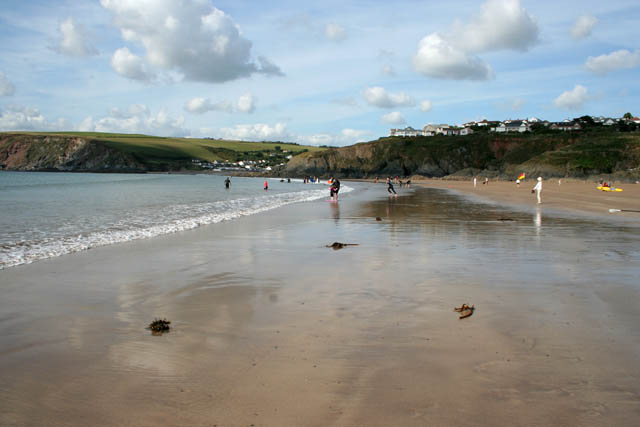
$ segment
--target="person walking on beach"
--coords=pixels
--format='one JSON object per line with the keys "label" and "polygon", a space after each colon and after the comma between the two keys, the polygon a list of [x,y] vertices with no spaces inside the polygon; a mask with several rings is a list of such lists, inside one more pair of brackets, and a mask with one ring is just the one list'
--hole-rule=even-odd
{"label": "person walking on beach", "polygon": [[387,180],[388,190],[389,195],[393,194],[395,198],[396,196],[397,198],[397,194],[394,188],[391,177],[388,177]]}
{"label": "person walking on beach", "polygon": [[477,184],[477,177],[475,177],[474,176],[473,181],[474,188],[476,188]]}
{"label": "person walking on beach", "polygon": [[532,192],[536,192],[537,199],[537,203],[540,204],[541,204],[541,200],[542,182],[542,178],[538,176],[536,185],[533,187]]}
{"label": "person walking on beach", "polygon": [[230,185],[230,177],[227,177],[225,180],[225,188],[228,189],[229,189]]}
{"label": "person walking on beach", "polygon": [[340,181],[336,178],[332,178],[332,183],[330,188],[330,192],[331,200],[337,201],[338,199],[338,193],[340,189]]}
{"label": "person walking on beach", "polygon": [[520,187],[520,179],[517,179],[516,182],[517,189],[518,188]]}
{"label": "person walking on beach", "polygon": [[264,189],[265,191],[268,190],[268,182],[266,179],[264,182]]}

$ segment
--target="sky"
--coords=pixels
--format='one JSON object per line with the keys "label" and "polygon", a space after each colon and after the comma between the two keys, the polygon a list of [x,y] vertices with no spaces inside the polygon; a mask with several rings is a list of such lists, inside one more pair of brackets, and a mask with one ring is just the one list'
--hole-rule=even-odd
{"label": "sky", "polygon": [[471,1],[372,0],[307,2],[288,0],[255,1],[225,0],[2,0],[0,11],[0,131],[76,131],[138,133],[161,136],[195,137],[296,142],[301,144],[342,146],[387,136],[390,128],[419,127],[432,123],[457,125],[474,120],[499,120],[537,117],[555,122],[584,115],[620,117],[627,112],[640,116],[640,2],[634,0],[591,1],[503,0]]}

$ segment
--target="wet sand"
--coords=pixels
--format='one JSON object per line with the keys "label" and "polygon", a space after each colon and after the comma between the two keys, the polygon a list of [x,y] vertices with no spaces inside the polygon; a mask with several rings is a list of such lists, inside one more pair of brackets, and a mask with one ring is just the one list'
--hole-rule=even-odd
{"label": "wet sand", "polygon": [[[398,199],[388,199],[381,185],[353,184],[363,187],[357,194],[345,195],[338,205],[322,201],[289,206],[274,211],[171,236],[111,246],[0,271],[0,425],[66,425],[326,426],[575,425],[635,425],[640,412],[640,331],[638,229],[630,225],[547,214],[536,209],[513,209],[496,204],[474,203],[438,188],[401,189]],[[162,336],[153,336],[143,328],[155,317],[168,317],[175,330]],[[478,310],[469,319],[459,320],[452,307],[464,303],[474,304]],[[360,244],[336,251],[324,246],[335,241]]]}

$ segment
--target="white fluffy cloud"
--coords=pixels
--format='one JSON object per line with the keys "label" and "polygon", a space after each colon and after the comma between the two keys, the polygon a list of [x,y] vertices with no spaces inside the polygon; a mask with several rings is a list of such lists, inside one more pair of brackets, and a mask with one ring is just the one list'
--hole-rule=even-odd
{"label": "white fluffy cloud", "polygon": [[441,79],[464,80],[486,80],[493,77],[493,69],[475,53],[503,50],[513,50],[526,51],[538,43],[539,29],[535,18],[521,6],[520,0],[489,0],[481,6],[480,12],[470,23],[455,22],[449,34],[432,33],[423,38],[419,44],[417,53],[413,56],[413,63],[416,71],[426,76]]}
{"label": "white fluffy cloud", "polygon": [[197,114],[202,114],[209,111],[216,111],[233,112],[233,106],[231,102],[227,101],[221,101],[214,103],[209,98],[197,97],[189,100],[185,105],[184,109],[189,112]]}
{"label": "white fluffy cloud", "polygon": [[336,136],[329,134],[314,134],[312,135],[298,136],[295,140],[302,144],[307,145],[320,146],[325,145],[330,146],[336,144]]}
{"label": "white fluffy cloud", "polygon": [[351,140],[361,140],[366,137],[372,136],[372,132],[367,130],[359,130],[347,128],[341,131],[342,136]]}
{"label": "white fluffy cloud", "polygon": [[15,87],[1,71],[0,73],[0,96],[12,96],[15,92]]}
{"label": "white fluffy cloud", "polygon": [[526,51],[538,42],[539,29],[535,19],[522,7],[519,0],[490,0],[481,6],[481,13],[468,24],[455,23],[452,40],[459,48],[469,52],[482,52],[500,50],[504,49]]}
{"label": "white fluffy cloud", "polygon": [[136,55],[130,52],[128,48],[124,47],[116,50],[111,59],[111,64],[114,70],[119,74],[130,79],[142,81],[149,81],[155,78],[154,74],[148,71],[148,68],[142,59]]}
{"label": "white fluffy cloud", "polygon": [[23,107],[10,107],[5,110],[0,110],[0,129],[4,131],[17,130],[34,130],[47,129],[47,123],[45,118],[38,109],[35,109]]}
{"label": "white fluffy cloud", "polygon": [[587,90],[584,86],[580,85],[576,85],[573,90],[564,92],[553,101],[554,106],[558,108],[573,110],[578,110],[582,109],[585,103],[588,99]]}
{"label": "white fluffy cloud", "polygon": [[431,111],[433,107],[432,102],[428,100],[425,100],[420,103],[420,110],[423,112],[429,112]]}
{"label": "white fluffy cloud", "polygon": [[216,132],[209,130],[202,134],[217,134],[221,137],[228,139],[251,141],[277,141],[296,142],[301,144],[318,146],[322,145],[337,146],[347,145],[368,140],[374,134],[370,131],[345,128],[338,134],[319,133],[310,135],[301,135],[290,132],[285,123],[276,123],[273,125],[261,123],[255,124],[247,124],[237,125],[232,128],[223,128]]}
{"label": "white fluffy cloud", "polygon": [[276,123],[275,125],[271,126],[267,124],[257,123],[259,124],[245,124],[237,125],[233,128],[222,128],[220,132],[224,138],[237,140],[258,141],[273,141],[277,140],[290,141],[293,139],[287,128],[285,123]]}
{"label": "white fluffy cloud", "polygon": [[[211,111],[222,111],[230,113],[234,112],[234,106],[232,102],[225,100],[213,103],[210,98],[197,97],[189,100],[184,107],[185,111],[197,114],[202,114]],[[256,99],[250,92],[239,97],[235,105],[235,111],[243,113],[252,113],[256,107]]]}
{"label": "white fluffy cloud", "polygon": [[345,28],[340,25],[336,23],[328,23],[325,28],[325,35],[329,40],[336,41],[342,41],[347,38],[347,34]]}
{"label": "white fluffy cloud", "polygon": [[90,44],[84,27],[80,24],[76,22],[70,17],[60,23],[58,30],[60,37],[55,46],[54,50],[64,55],[80,57],[94,55],[98,53],[96,49]]}
{"label": "white fluffy cloud", "polygon": [[37,108],[33,108],[13,106],[4,110],[0,110],[0,131],[14,131],[18,130],[31,131],[47,131],[66,130],[70,128],[70,124],[64,119],[60,119],[54,122],[48,121]]}
{"label": "white fluffy cloud", "polygon": [[402,124],[406,123],[405,119],[404,118],[400,112],[391,112],[381,117],[382,122],[390,124]]}
{"label": "white fluffy cloud", "polygon": [[428,77],[443,79],[464,80],[486,80],[493,77],[493,72],[490,66],[481,59],[462,50],[457,48],[435,32],[423,38],[419,44],[418,51],[413,60],[416,71]]}
{"label": "white fluffy cloud", "polygon": [[87,117],[77,129],[81,131],[96,132],[138,133],[162,136],[185,136],[189,135],[189,131],[184,128],[184,117],[173,118],[164,110],[160,110],[157,114],[153,115],[145,105],[136,104],[130,106],[128,110],[124,111],[117,109],[112,109],[108,116],[96,119],[92,117]]}
{"label": "white fluffy cloud", "polygon": [[570,30],[571,35],[573,39],[578,40],[588,37],[591,33],[594,27],[598,21],[595,17],[588,15],[581,15],[577,20]]}
{"label": "white fluffy cloud", "polygon": [[256,98],[252,94],[248,93],[239,97],[239,98],[236,104],[236,107],[239,112],[247,113],[251,113],[255,111],[256,105]]}
{"label": "white fluffy cloud", "polygon": [[[145,61],[150,65],[159,69],[180,72],[186,80],[210,82],[225,82],[258,73],[270,75],[282,75],[280,69],[265,57],[258,57],[257,61],[252,58],[251,53],[252,42],[242,36],[238,28],[230,17],[204,0],[191,1],[185,0],[99,0],[102,6],[113,13],[115,25],[120,28],[124,40],[142,45],[146,52]],[[140,73],[125,74],[113,65],[116,70],[127,77],[140,79]]]}
{"label": "white fluffy cloud", "polygon": [[322,146],[320,145],[335,146],[343,146],[365,141],[370,140],[373,135],[371,131],[346,128],[341,131],[339,135],[331,134],[297,135],[294,140],[302,144],[307,145]]}
{"label": "white fluffy cloud", "polygon": [[395,94],[387,92],[383,87],[368,87],[362,91],[362,97],[369,105],[381,108],[392,108],[406,106],[413,106],[415,103],[414,99],[410,96],[402,92]]}
{"label": "white fluffy cloud", "polygon": [[633,53],[627,50],[618,50],[607,55],[603,55],[596,57],[588,57],[585,65],[589,71],[599,75],[605,75],[612,71],[623,69],[628,69],[636,67],[640,65],[640,54],[637,50]]}

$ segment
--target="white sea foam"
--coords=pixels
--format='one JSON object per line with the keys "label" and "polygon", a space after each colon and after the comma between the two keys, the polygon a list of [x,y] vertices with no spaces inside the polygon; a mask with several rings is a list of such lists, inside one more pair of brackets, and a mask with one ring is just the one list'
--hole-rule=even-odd
{"label": "white sea foam", "polygon": [[[97,247],[140,239],[145,239],[172,233],[189,230],[202,226],[226,221],[275,209],[289,204],[317,200],[327,197],[326,188],[265,195],[205,203],[172,206],[152,212],[140,212],[109,225],[104,229],[38,239],[25,240],[2,244],[0,248],[0,269],[29,263]],[[354,189],[343,185],[340,192],[347,193]]]}

